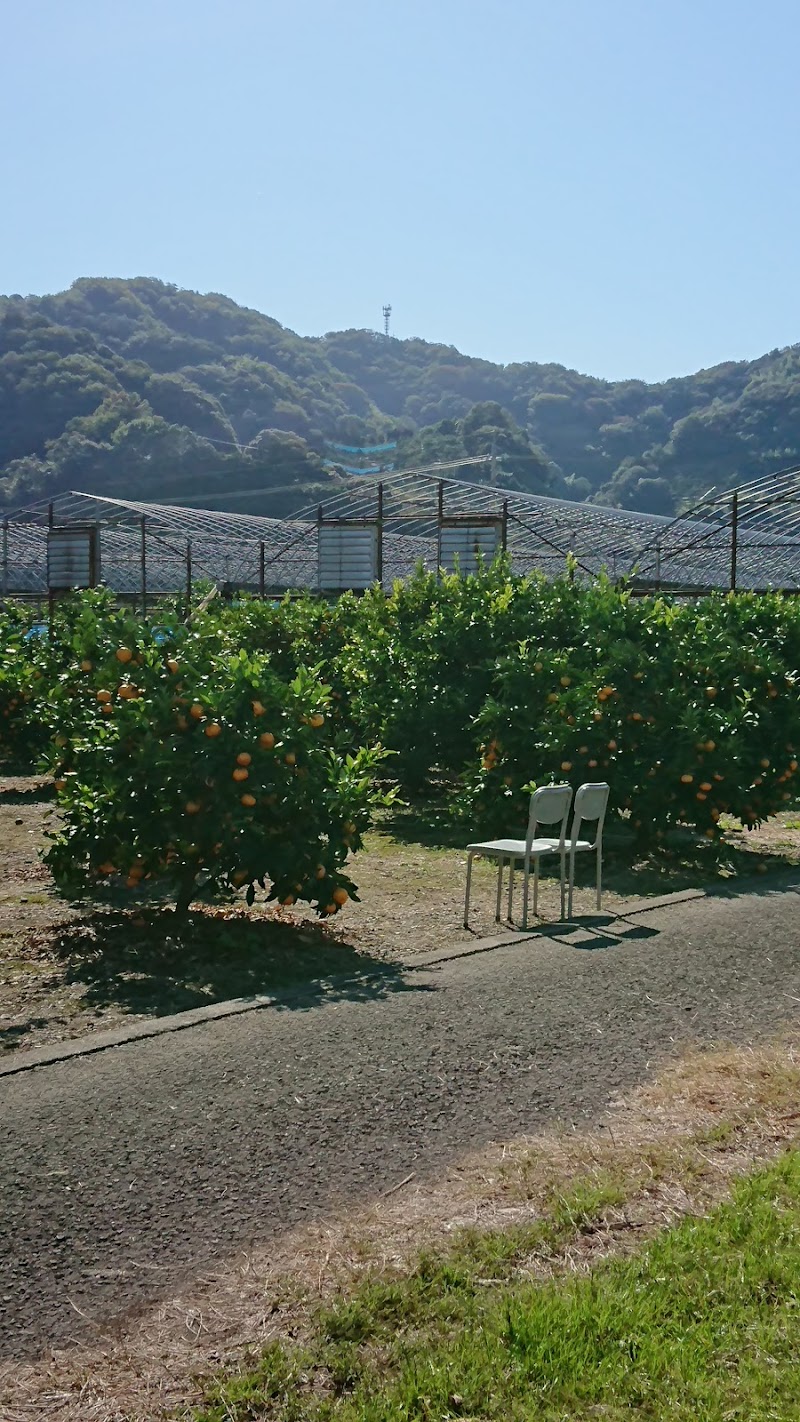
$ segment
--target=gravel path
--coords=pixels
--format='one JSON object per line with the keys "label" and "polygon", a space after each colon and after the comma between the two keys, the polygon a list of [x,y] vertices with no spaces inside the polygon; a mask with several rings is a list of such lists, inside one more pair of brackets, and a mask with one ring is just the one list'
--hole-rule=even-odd
{"label": "gravel path", "polygon": [[800,995],[800,885],[732,899],[711,898],[643,913],[609,928],[542,937],[409,973],[404,981],[310,1005],[260,1011],[0,1080],[0,1358],[23,1358],[157,1298],[188,1273],[344,1202],[367,1200],[415,1171],[420,1177],[488,1141],[596,1115],[620,1089],[631,1087],[689,1042],[768,1036],[796,1015]]}

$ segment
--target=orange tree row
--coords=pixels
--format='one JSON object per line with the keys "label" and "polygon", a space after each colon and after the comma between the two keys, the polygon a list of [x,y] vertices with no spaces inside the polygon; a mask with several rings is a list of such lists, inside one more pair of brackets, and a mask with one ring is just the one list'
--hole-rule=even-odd
{"label": "orange tree row", "polygon": [[[208,607],[187,632],[177,627],[170,647],[181,660],[191,646],[192,678],[181,693],[215,715],[216,701],[251,676],[288,689],[299,675],[327,690],[306,695],[299,722],[323,705],[324,720],[310,743],[340,766],[362,746],[382,745],[391,754],[385,770],[414,794],[434,778],[451,786],[455,807],[488,826],[507,827],[523,818],[530,783],[608,778],[617,810],[629,814],[643,841],[661,834],[672,824],[687,823],[714,839],[720,815],[727,811],[753,826],[792,801],[800,740],[800,604],[777,595],[720,596],[684,604],[632,597],[601,580],[587,586],[564,579],[514,578],[501,560],[476,577],[436,577],[421,573],[387,593],[375,588],[359,599],[348,594],[332,604],[309,596],[273,605],[245,599],[238,607]],[[73,659],[79,615],[73,608],[52,644],[29,643],[24,679],[37,726],[66,660]],[[134,711],[129,744],[148,733],[160,702],[156,696]],[[122,632],[94,609],[91,635],[112,649]],[[245,696],[239,698],[228,719],[244,729]],[[100,740],[103,712],[93,714],[90,742]],[[280,882],[290,895],[306,870]],[[169,761],[154,774],[153,804]],[[150,634],[135,628],[124,633],[131,643]],[[153,641],[147,656],[163,661],[164,651]]]}
{"label": "orange tree row", "polygon": [[228,635],[263,648],[288,674],[301,658],[319,660],[335,696],[332,732],[342,741],[379,741],[391,754],[391,772],[414,794],[434,777],[451,781],[454,805],[465,814],[497,829],[524,820],[529,785],[554,780],[609,779],[613,806],[629,816],[642,842],[659,838],[670,825],[689,824],[714,840],[720,816],[727,811],[752,827],[792,801],[800,744],[800,603],[778,595],[719,596],[682,604],[631,596],[601,579],[590,585],[563,579],[514,578],[502,560],[476,577],[442,577],[421,573],[386,594],[377,588],[359,599],[347,595],[331,606],[310,597],[274,608],[251,603],[231,611]]}

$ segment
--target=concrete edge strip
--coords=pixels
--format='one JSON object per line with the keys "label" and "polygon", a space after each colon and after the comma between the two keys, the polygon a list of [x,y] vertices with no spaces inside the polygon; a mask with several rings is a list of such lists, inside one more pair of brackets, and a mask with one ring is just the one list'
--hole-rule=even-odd
{"label": "concrete edge strip", "polygon": [[[22,1051],[9,1061],[0,1062],[0,1078],[150,1038],[177,1032],[198,1025],[300,1000],[315,990],[316,984],[301,982],[279,994],[232,999],[179,1013],[152,1019],[44,1047]],[[421,954],[389,965],[405,973],[430,967],[464,956],[470,956],[513,944],[537,936],[535,932],[514,932],[457,945],[446,953]],[[324,987],[334,988],[382,980],[383,972],[377,967],[374,971],[337,975],[324,980]]]}
{"label": "concrete edge strip", "polygon": [[[19,1074],[74,1058],[97,1053],[119,1046],[188,1029],[194,1026],[272,1007],[300,999],[312,990],[311,984],[300,983],[281,994],[232,999],[176,1014],[153,1019],[70,1041],[24,1051],[7,1062],[0,1061],[0,1078]],[[547,934],[550,924],[544,923],[531,930],[511,930],[496,936],[458,943],[446,951],[418,955],[397,961],[396,965],[403,973],[433,967],[455,960],[526,942]],[[607,917],[614,919],[626,918],[725,893],[725,886],[712,885],[708,888],[677,891],[646,902],[635,900],[621,906]],[[326,986],[334,988],[356,983],[380,980],[381,971],[348,974],[325,979]],[[797,878],[796,871],[780,875],[781,880]],[[762,884],[763,880],[751,876],[746,882]]]}

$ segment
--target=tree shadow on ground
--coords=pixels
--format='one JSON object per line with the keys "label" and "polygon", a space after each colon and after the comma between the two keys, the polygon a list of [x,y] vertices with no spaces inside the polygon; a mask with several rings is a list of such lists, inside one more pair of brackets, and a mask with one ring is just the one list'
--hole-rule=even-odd
{"label": "tree shadow on ground", "polygon": [[320,926],[214,911],[190,913],[182,922],[169,908],[135,913],[92,913],[60,931],[53,953],[64,965],[66,982],[80,986],[85,1007],[97,1009],[113,1005],[127,1013],[154,1016],[168,1015],[235,998],[289,993],[285,1006],[308,1008],[323,998],[372,999],[405,990],[420,990],[406,983],[399,965],[372,957],[333,937]]}
{"label": "tree shadow on ground", "polygon": [[0,806],[9,805],[28,805],[55,801],[55,791],[52,781],[43,783],[39,781],[28,783],[21,779],[12,785],[0,786]]}

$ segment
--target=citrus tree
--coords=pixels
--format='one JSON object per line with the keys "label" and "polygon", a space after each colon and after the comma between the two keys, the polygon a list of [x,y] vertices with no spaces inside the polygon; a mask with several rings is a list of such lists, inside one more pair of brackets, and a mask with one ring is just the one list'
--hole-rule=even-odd
{"label": "citrus tree", "polygon": [[218,638],[196,630],[154,635],[98,593],[84,597],[71,624],[72,657],[51,688],[49,720],[54,742],[46,760],[54,775],[63,825],[46,855],[58,886],[71,893],[108,882],[135,890],[152,885],[174,896],[181,910],[201,891],[206,895],[246,886],[250,903],[259,884],[284,905],[307,899],[321,914],[334,915],[357,891],[347,868],[377,805],[387,799],[373,787],[381,751],[362,748],[342,756],[323,740],[330,699],[329,689],[314,672],[301,667],[290,681],[278,676],[265,655],[242,649],[220,653]]}

